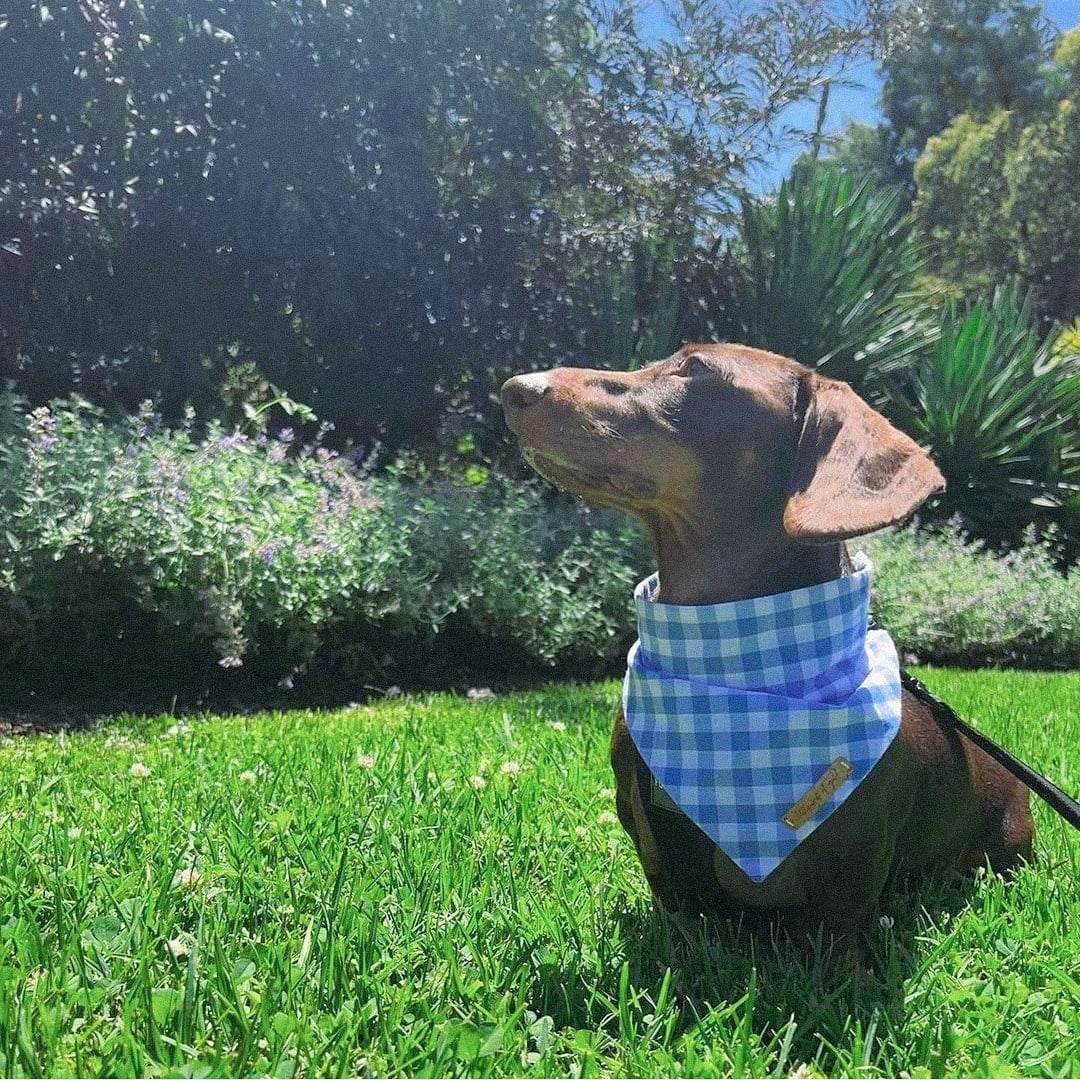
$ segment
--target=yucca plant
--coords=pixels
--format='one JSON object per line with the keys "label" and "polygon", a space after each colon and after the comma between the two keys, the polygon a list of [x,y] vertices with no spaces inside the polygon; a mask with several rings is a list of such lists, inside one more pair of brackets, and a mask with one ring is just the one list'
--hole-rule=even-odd
{"label": "yucca plant", "polygon": [[1074,471],[1080,448],[1077,423],[1080,416],[1080,354],[1057,347],[1057,335],[1041,336],[1029,298],[1014,283],[997,288],[991,302],[979,301],[962,308],[953,301],[946,302],[937,339],[891,395],[890,412],[911,435],[929,448],[949,485],[938,507],[945,514],[958,513],[981,535],[992,542],[1013,542],[1029,523],[1068,522],[1067,508],[1080,488],[1080,476]]}
{"label": "yucca plant", "polygon": [[800,167],[781,186],[774,201],[744,202],[733,314],[742,342],[785,354],[866,391],[876,378],[909,363],[933,329],[916,298],[916,279],[921,262],[910,219],[901,212],[899,190],[879,189],[835,167],[813,164]]}

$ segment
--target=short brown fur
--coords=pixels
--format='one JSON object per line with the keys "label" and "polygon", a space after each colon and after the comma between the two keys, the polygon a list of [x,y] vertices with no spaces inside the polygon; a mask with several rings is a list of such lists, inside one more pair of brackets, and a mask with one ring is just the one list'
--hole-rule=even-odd
{"label": "short brown fur", "polygon": [[[844,540],[900,522],[945,484],[929,456],[845,386],[780,356],[738,345],[688,345],[672,356],[631,373],[564,368],[509,380],[502,390],[506,417],[536,470],[595,504],[620,507],[641,519],[653,537],[660,578],[658,599],[671,604],[707,604],[767,595],[837,578],[849,568]],[[887,882],[900,872],[969,869],[986,864],[1003,873],[1031,857],[1032,824],[1026,788],[981,749],[939,722],[928,705],[904,691],[901,734],[858,789],[761,884],[754,883],[689,819],[653,803],[650,774],[618,712],[611,743],[618,817],[633,841],[653,894],[667,909],[781,923],[795,934],[856,931],[877,905]]]}

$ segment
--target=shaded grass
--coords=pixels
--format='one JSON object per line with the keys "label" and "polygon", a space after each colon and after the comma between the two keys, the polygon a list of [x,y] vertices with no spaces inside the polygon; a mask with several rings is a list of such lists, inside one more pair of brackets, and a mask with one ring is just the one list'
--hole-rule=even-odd
{"label": "shaded grass", "polygon": [[[1077,838],[1039,805],[1039,864],[1008,883],[984,876],[967,887],[944,881],[889,897],[867,937],[868,966],[819,948],[804,956],[774,942],[656,916],[628,840],[615,822],[606,753],[615,686],[563,687],[480,702],[436,694],[334,712],[295,712],[188,719],[122,717],[97,732],[6,740],[0,747],[0,1069],[4,1074],[269,1074],[788,1075],[801,1067],[828,1075],[1069,1075],[1080,1071],[1080,895]],[[1072,791],[1080,790],[1080,676],[927,670],[918,674],[960,712]]]}

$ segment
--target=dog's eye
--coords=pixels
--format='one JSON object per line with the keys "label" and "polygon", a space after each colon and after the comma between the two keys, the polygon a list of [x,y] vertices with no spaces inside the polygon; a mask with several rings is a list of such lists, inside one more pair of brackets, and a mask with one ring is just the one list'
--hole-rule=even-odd
{"label": "dog's eye", "polygon": [[700,356],[692,354],[681,360],[679,364],[675,369],[673,373],[678,376],[683,377],[689,377],[711,373],[712,369]]}

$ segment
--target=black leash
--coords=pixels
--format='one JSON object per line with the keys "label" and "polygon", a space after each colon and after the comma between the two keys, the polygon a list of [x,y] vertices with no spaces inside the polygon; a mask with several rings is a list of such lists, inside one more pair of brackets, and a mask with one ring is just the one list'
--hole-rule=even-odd
{"label": "black leash", "polygon": [[930,692],[923,683],[906,671],[901,670],[901,682],[914,696],[930,706],[937,715],[992,757],[1056,811],[1068,823],[1080,831],[1080,804],[1049,780],[1041,775],[990,739],[963,721],[949,705]]}

